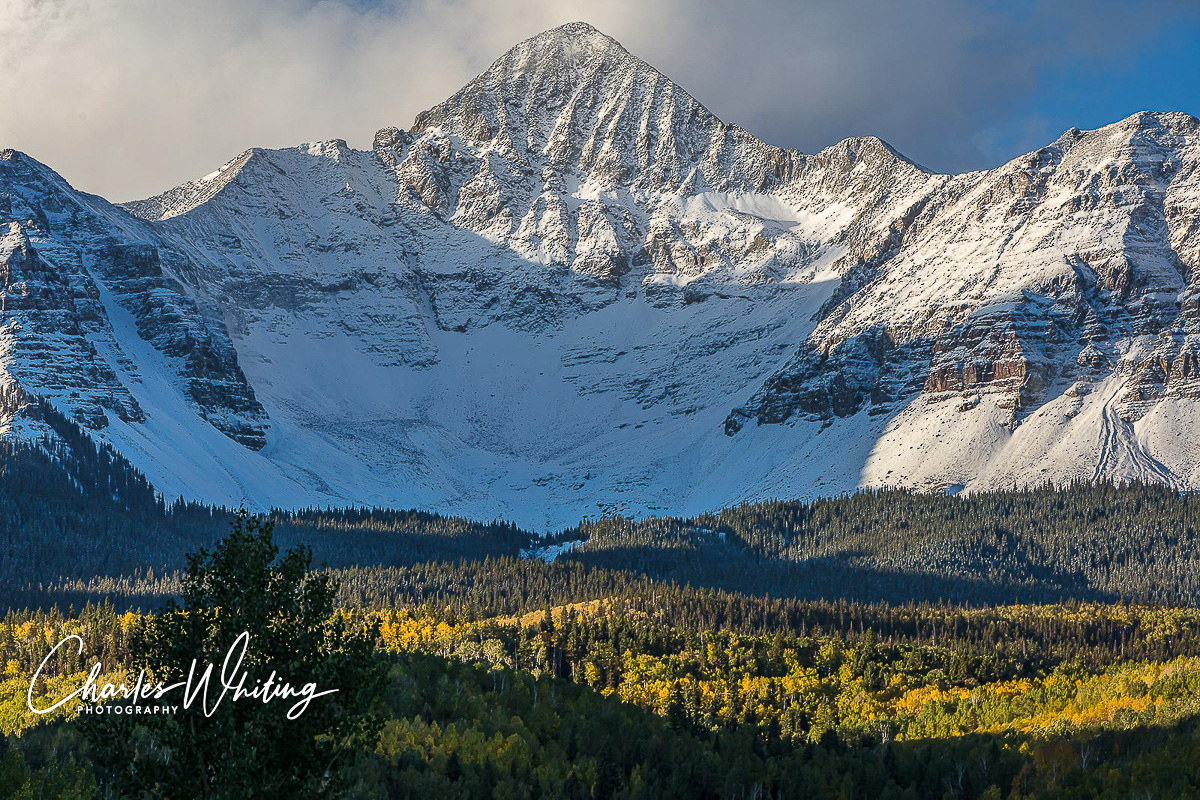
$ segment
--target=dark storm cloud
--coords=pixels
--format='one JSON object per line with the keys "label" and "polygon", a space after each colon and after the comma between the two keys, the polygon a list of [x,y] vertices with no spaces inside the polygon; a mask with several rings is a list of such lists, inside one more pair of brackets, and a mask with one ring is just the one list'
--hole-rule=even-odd
{"label": "dark storm cloud", "polygon": [[955,170],[991,166],[1017,142],[1057,135],[1027,111],[1049,71],[1079,70],[1081,76],[1127,62],[1184,19],[1195,19],[1197,3],[1162,1],[1130,5],[1113,1],[998,4],[942,0],[908,2],[679,2],[547,0],[323,0],[164,2],[160,0],[0,0],[0,145],[21,148],[52,165],[80,187],[120,199],[142,196],[207,172],[248,146],[287,146],[308,140],[339,137],[364,147],[379,126],[409,124],[417,112],[445,98],[518,40],[570,20],[587,20],[666,73],[718,114],[771,142],[813,151],[850,135],[879,134],[914,159],[936,169]]}

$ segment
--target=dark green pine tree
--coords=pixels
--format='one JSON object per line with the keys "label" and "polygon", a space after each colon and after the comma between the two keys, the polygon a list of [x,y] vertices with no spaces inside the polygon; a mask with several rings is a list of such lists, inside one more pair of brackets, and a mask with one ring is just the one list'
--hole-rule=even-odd
{"label": "dark green pine tree", "polygon": [[87,726],[93,754],[103,775],[121,795],[192,798],[303,797],[336,795],[343,759],[377,738],[379,719],[372,709],[386,682],[387,663],[374,653],[378,629],[351,625],[333,611],[337,584],[326,574],[309,573],[311,553],[300,546],[281,555],[272,540],[272,524],[241,514],[236,516],[229,534],[210,552],[203,549],[189,556],[181,603],[172,602],[166,612],[152,617],[132,649],[132,674],[143,668],[164,685],[186,680],[194,658],[201,672],[209,662],[216,664],[207,699],[210,710],[220,691],[220,674],[226,655],[243,632],[251,633],[241,668],[249,677],[247,687],[266,680],[271,673],[295,686],[314,682],[318,690],[337,689],[336,693],[317,698],[296,719],[287,718],[295,700],[280,700],[267,704],[247,697],[236,702],[228,694],[210,715],[205,714],[202,697],[183,710],[180,690],[158,701],[181,705],[176,715],[101,716]]}

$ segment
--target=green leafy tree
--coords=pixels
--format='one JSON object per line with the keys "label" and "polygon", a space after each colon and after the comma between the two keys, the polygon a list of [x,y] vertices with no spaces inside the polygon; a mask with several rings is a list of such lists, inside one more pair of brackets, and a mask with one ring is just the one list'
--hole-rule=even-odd
{"label": "green leafy tree", "polygon": [[[310,573],[311,551],[300,546],[281,555],[272,540],[272,524],[239,512],[228,534],[211,552],[203,549],[189,556],[181,599],[150,619],[132,649],[132,674],[144,667],[155,681],[168,685],[187,681],[196,658],[195,682],[209,663],[215,664],[208,689],[184,709],[182,688],[154,702],[179,705],[177,714],[103,716],[88,727],[98,765],[117,791],[138,795],[191,798],[293,797],[326,796],[337,792],[345,760],[377,740],[380,721],[372,709],[386,679],[387,663],[376,653],[377,627],[351,623],[333,609],[337,583],[327,574]],[[245,690],[262,684],[274,672],[276,684],[286,682],[296,689],[314,683],[317,691],[337,691],[314,699],[296,715],[295,697],[267,703],[247,696],[235,701],[232,689],[222,699],[222,670],[229,652],[248,633],[239,673],[246,674]]]}

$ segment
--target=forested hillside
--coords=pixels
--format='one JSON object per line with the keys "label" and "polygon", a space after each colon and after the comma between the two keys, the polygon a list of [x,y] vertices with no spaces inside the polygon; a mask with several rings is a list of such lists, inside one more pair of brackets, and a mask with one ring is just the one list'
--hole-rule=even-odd
{"label": "forested hillside", "polygon": [[[503,592],[541,581],[547,599],[571,598],[586,584],[598,595],[639,577],[780,597],[891,602],[940,601],[977,604],[1117,600],[1192,605],[1200,599],[1200,498],[1156,485],[1079,485],[955,496],[898,491],[873,491],[806,502],[766,502],[731,508],[693,518],[598,518],[541,540],[509,523],[467,520],[416,510],[318,509],[272,513],[280,543],[305,543],[314,550],[314,563],[343,570],[344,590],[363,602],[440,591],[432,582],[471,583],[482,559],[509,559],[498,573]],[[0,602],[12,605],[83,602],[109,596],[131,606],[150,606],[171,593],[185,553],[214,540],[234,512],[192,503],[165,504],[141,475],[109,447],[101,446],[43,402],[38,408],[56,434],[32,447],[0,442]],[[519,557],[552,551],[558,556],[549,570]],[[431,562],[466,563],[440,579]]]}
{"label": "forested hillside", "polygon": [[[54,433],[31,445],[0,439],[0,605],[32,605],[79,602],[96,597],[120,597],[134,605],[155,605],[173,591],[186,553],[213,542],[226,530],[235,510],[184,502],[165,503],[140,473],[110,447],[97,442],[45,402],[34,399],[35,413]],[[313,549],[317,565],[409,565],[426,560],[516,555],[532,541],[530,535],[507,523],[482,523],[417,511],[315,509],[273,514],[281,543],[303,542]]]}
{"label": "forested hillside", "polygon": [[[1198,612],[1110,606],[1014,607],[965,612],[948,608],[793,604],[781,615],[769,600],[681,590],[673,597],[635,596],[470,621],[422,607],[355,612],[355,627],[378,626],[378,656],[389,670],[377,741],[344,764],[342,797],[745,798],[979,798],[1190,797],[1200,790]],[[0,687],[1,789],[34,791],[37,797],[99,797],[112,790],[111,764],[101,769],[91,748],[96,722],[67,712],[47,721],[25,711],[25,693],[46,639],[79,632],[89,657],[56,659],[34,698],[42,706],[77,685],[92,657],[122,665],[134,657],[150,618],[89,605],[74,616],[43,612],[10,614],[0,624],[0,656],[8,666]]]}
{"label": "forested hillside", "polygon": [[896,491],[871,491],[809,502],[773,502],[745,505],[690,519],[605,519],[581,525],[567,535],[581,543],[563,557],[588,564],[638,570],[652,576],[782,596],[847,597],[869,600],[941,599],[978,603],[1134,598],[1158,602],[1195,604],[1200,597],[1200,498],[1157,485],[1079,484],[1064,487],[952,496]]}
{"label": "forested hillside", "polygon": [[1200,610],[1196,610],[1196,500],[1159,487],[1087,485],[965,496],[875,492],[805,503],[761,503],[687,519],[595,519],[541,540],[510,524],[477,522],[418,511],[313,509],[254,518],[225,509],[164,502],[128,464],[43,407],[56,435],[30,448],[7,446],[0,475],[1,577],[8,613],[0,622],[0,795],[40,797],[121,797],[127,776],[92,727],[68,707],[47,719],[28,713],[24,697],[48,647],[68,632],[82,635],[83,655],[61,650],[33,689],[46,703],[75,687],[96,659],[120,680],[142,656],[165,603],[188,588],[185,553],[216,545],[229,526],[273,531],[278,546],[307,545],[314,577],[337,586],[335,625],[375,636],[375,656],[389,686],[374,705],[379,731],[335,772],[343,797],[749,798],[927,798],[1188,797],[1200,791]]}

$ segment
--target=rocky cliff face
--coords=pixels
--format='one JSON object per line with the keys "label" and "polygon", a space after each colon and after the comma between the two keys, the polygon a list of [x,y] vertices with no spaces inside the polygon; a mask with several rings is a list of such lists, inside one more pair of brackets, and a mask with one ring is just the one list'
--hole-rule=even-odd
{"label": "rocky cliff face", "polygon": [[761,422],[779,422],[798,412],[812,417],[853,415],[865,406],[884,414],[919,389],[928,400],[953,400],[969,408],[981,393],[996,394],[1018,425],[1024,414],[1063,392],[1085,393],[1110,375],[1124,376],[1118,412],[1127,422],[1141,418],[1163,394],[1188,394],[1193,358],[1195,235],[1200,188],[1196,167],[1200,151],[1200,124],[1190,115],[1145,113],[1093,132],[1068,131],[1055,143],[993,171],[954,178],[924,202],[918,214],[899,222],[894,249],[883,258],[854,266],[865,278],[843,302],[829,308],[791,365],[773,376],[731,423],[749,414]]}
{"label": "rocky cliff face", "polygon": [[0,355],[9,382],[51,397],[126,452],[166,492],[261,505],[345,502],[417,505],[550,527],[600,512],[688,512],[755,497],[808,495],[878,484],[971,488],[1047,479],[1133,477],[1200,485],[1200,454],[1187,435],[1198,414],[1196,265],[1200,256],[1200,131],[1195,117],[1144,113],[1095,131],[1077,131],[995,170],[954,176],[930,174],[875,138],[850,139],[812,155],[776,148],[717,118],[673,82],[588,25],[574,23],[522,42],[447,101],[418,116],[410,129],[384,128],[365,152],[337,140],[282,150],[249,150],[202,179],[119,209],[77,192],[32,159],[9,152],[0,166],[0,278],[12,286]]}
{"label": "rocky cliff face", "polygon": [[[195,412],[237,443],[258,450],[265,444],[265,416],[237,363],[237,354],[220,321],[207,319],[186,291],[164,267],[164,256],[178,273],[188,273],[187,264],[148,227],[102,200],[75,192],[59,176],[21,153],[0,151],[0,368],[0,379],[53,400],[82,425],[102,431],[114,419],[127,424],[144,424],[148,418],[134,388],[144,380],[143,369],[159,369]],[[133,332],[161,364],[144,364],[122,342],[123,328]]]}

